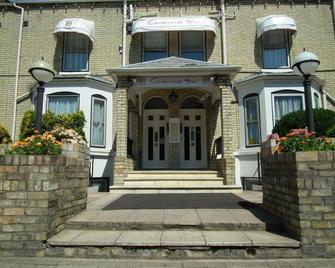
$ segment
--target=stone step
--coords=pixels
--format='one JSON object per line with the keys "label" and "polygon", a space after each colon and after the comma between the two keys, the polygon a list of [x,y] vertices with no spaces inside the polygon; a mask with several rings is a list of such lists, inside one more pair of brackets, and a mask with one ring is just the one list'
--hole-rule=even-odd
{"label": "stone step", "polygon": [[75,230],[67,229],[48,239],[46,247],[46,256],[79,257],[114,257],[169,258],[202,258],[243,258],[294,258],[301,257],[300,242],[290,238],[283,234],[277,234],[264,231],[212,231],[190,230],[185,229],[181,230],[128,230],[124,231],[120,230]]}
{"label": "stone step", "polygon": [[242,193],[242,187],[237,185],[184,185],[183,186],[181,182],[177,187],[176,185],[170,186],[165,184],[159,184],[149,183],[145,185],[140,182],[132,185],[113,185],[109,187],[111,193],[118,194],[135,194],[158,193],[235,193]]}

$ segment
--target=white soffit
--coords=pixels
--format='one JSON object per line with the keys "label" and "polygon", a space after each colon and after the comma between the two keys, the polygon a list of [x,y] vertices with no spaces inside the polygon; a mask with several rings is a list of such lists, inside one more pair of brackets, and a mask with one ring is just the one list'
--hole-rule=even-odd
{"label": "white soffit", "polygon": [[139,33],[145,32],[166,31],[210,31],[215,33],[215,21],[207,17],[203,16],[192,16],[188,17],[158,17],[142,18],[138,20],[133,22],[132,35]]}
{"label": "white soffit", "polygon": [[94,41],[95,31],[95,23],[92,21],[87,20],[79,18],[68,18],[61,20],[57,25],[54,32],[54,33],[67,32],[74,32],[88,36],[92,42]]}
{"label": "white soffit", "polygon": [[295,22],[292,18],[285,15],[272,15],[260,18],[259,17],[256,21],[257,33],[257,38],[258,38],[264,33],[268,31],[274,30],[283,29],[294,31],[298,30],[297,29]]}

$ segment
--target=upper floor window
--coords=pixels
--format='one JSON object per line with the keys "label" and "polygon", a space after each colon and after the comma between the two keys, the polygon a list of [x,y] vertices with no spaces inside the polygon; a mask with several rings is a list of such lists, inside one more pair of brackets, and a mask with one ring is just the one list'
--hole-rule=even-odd
{"label": "upper floor window", "polygon": [[143,61],[147,61],[165,58],[168,56],[168,51],[167,47],[168,36],[167,32],[147,32],[143,34]]}
{"label": "upper floor window", "polygon": [[205,59],[205,48],[204,43],[205,36],[203,31],[181,31],[180,34],[180,55],[182,58],[186,58],[196,60],[204,61]]}
{"label": "upper floor window", "polygon": [[98,96],[93,96],[92,99],[92,104],[91,125],[91,146],[100,147],[105,147],[106,133],[106,99],[102,97]]}
{"label": "upper floor window", "polygon": [[248,97],[247,96],[244,100],[245,124],[245,128],[246,134],[245,132],[246,140],[246,146],[256,146],[260,144],[260,127],[259,106],[259,102],[258,95],[253,95]]}
{"label": "upper floor window", "polygon": [[48,101],[48,111],[50,111],[56,114],[56,115],[72,113],[78,110],[79,108],[79,95],[74,93],[68,92],[61,92],[63,93],[59,93],[49,94],[47,99]]}
{"label": "upper floor window", "polygon": [[63,71],[68,72],[77,72],[88,71],[89,47],[90,42],[88,36],[81,34],[72,32],[68,32],[64,34],[64,46],[63,67]]}
{"label": "upper floor window", "polygon": [[274,119],[274,123],[275,123],[282,118],[281,117],[289,113],[301,110],[304,108],[303,105],[303,93],[277,93],[273,95]]}
{"label": "upper floor window", "polygon": [[263,33],[262,37],[263,55],[263,68],[267,69],[288,68],[289,66],[289,56],[288,41],[288,37],[287,30],[274,30]]}

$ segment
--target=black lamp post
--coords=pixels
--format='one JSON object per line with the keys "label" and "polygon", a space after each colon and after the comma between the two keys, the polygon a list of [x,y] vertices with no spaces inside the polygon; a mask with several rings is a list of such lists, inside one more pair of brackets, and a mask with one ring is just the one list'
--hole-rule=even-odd
{"label": "black lamp post", "polygon": [[35,129],[41,132],[42,120],[43,97],[45,90],[43,86],[44,84],[49,82],[54,78],[55,74],[50,65],[46,62],[45,62],[42,57],[42,60],[37,61],[32,64],[28,71],[34,79],[38,82],[39,86],[37,88],[37,101],[36,105],[35,122]]}
{"label": "black lamp post", "polygon": [[309,131],[315,132],[315,127],[313,111],[312,106],[311,81],[310,76],[316,71],[320,64],[318,57],[314,53],[304,51],[297,56],[294,61],[292,67],[293,70],[304,78],[303,85],[304,85],[305,101],[306,114],[307,126]]}

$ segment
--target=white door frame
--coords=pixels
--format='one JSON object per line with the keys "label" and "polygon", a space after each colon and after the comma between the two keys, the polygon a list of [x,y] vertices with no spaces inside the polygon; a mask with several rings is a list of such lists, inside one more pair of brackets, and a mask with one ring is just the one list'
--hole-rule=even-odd
{"label": "white door frame", "polygon": [[[169,169],[169,136],[167,130],[169,119],[169,109],[147,109],[143,111],[143,152],[142,157],[143,169]],[[149,146],[148,135],[149,137],[148,128],[153,126],[153,151],[152,160],[148,159]],[[164,160],[160,160],[160,149],[161,151],[160,145],[164,143]],[[160,135],[160,127],[164,127],[164,140],[161,140]],[[148,116],[153,116],[153,120],[148,120]],[[160,116],[164,116],[164,120],[160,120]]]}
{"label": "white door frame", "polygon": [[[205,109],[180,109],[181,134],[180,139],[180,165],[181,169],[203,169],[207,168],[207,140],[206,135],[207,137],[206,120],[206,113]],[[190,135],[189,160],[185,160],[185,154],[184,127],[188,125],[191,129]],[[196,127],[200,127],[201,139],[201,160],[196,160],[197,155],[196,154]],[[200,115],[200,121],[196,120],[195,117]],[[189,116],[189,120],[185,120],[183,116]]]}

